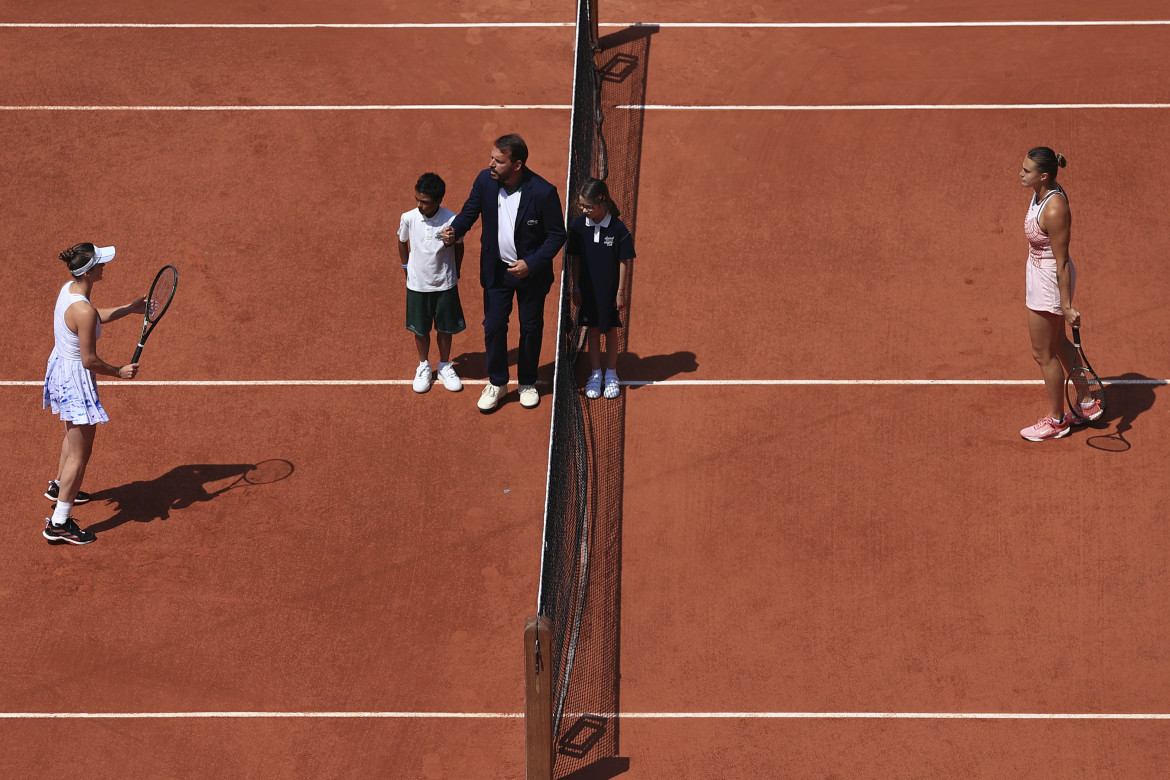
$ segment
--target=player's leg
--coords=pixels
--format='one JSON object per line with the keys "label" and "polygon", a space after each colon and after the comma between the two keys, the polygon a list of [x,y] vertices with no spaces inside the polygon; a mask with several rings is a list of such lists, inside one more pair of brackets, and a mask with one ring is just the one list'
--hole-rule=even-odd
{"label": "player's leg", "polygon": [[601,370],[602,366],[602,339],[600,331],[597,327],[587,327],[587,340],[588,350],[590,357],[591,370],[596,372]]}
{"label": "player's leg", "polygon": [[519,311],[519,324],[520,330],[518,368],[518,383],[523,386],[534,386],[536,382],[543,337],[545,304],[548,290],[542,283],[524,284],[517,291],[517,300]]}
{"label": "player's leg", "polygon": [[1062,420],[1065,412],[1065,398],[1063,388],[1065,373],[1062,365],[1060,341],[1064,338],[1064,316],[1045,312],[1039,312],[1029,309],[1028,314],[1029,329],[1033,358],[1041,369],[1050,406],[1049,413],[1054,420]]}
{"label": "player's leg", "polygon": [[616,371],[618,354],[620,349],[620,332],[615,325],[605,333],[606,353],[606,365],[604,395],[607,399],[617,398],[620,394],[620,382]]}
{"label": "player's leg", "polygon": [[432,294],[407,289],[406,327],[413,334],[419,360],[412,384],[413,390],[418,393],[424,393],[429,390],[433,381],[433,374],[429,361],[429,351],[431,342],[430,333],[434,316]]}
{"label": "player's leg", "polygon": [[439,357],[437,374],[440,380],[447,389],[453,391],[462,391],[462,380],[458,377],[451,359],[451,352],[454,334],[465,330],[466,326],[457,287],[436,293],[437,299],[436,312],[434,320]]}
{"label": "player's leg", "polygon": [[97,424],[79,425],[66,421],[66,436],[60,473],[58,501],[72,505],[83,480],[87,465],[91,455],[97,428]]}
{"label": "player's leg", "polygon": [[415,339],[416,349],[420,362],[428,362],[429,358],[429,352],[431,339],[428,333],[422,336],[415,334]]}
{"label": "player's leg", "polygon": [[513,307],[514,288],[501,286],[484,288],[484,333],[487,370],[490,383],[498,387],[506,386],[509,378],[507,341],[509,322]]}
{"label": "player's leg", "polygon": [[605,334],[606,354],[606,367],[608,371],[616,373],[618,358],[620,351],[620,333],[619,329],[615,327],[610,330]]}

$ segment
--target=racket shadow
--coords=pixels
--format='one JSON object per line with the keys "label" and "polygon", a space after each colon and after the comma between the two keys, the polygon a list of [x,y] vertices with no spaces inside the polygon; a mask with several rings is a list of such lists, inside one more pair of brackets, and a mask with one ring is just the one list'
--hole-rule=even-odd
{"label": "racket shadow", "polygon": [[195,504],[210,501],[229,490],[247,484],[247,476],[256,469],[256,464],[203,464],[178,466],[152,480],[136,481],[95,492],[92,497],[94,501],[103,501],[114,504],[115,513],[109,518],[87,527],[97,533],[113,529],[128,522],[149,522],[168,519],[172,512],[186,509]]}
{"label": "racket shadow", "polygon": [[1089,436],[1085,442],[1089,446],[1103,451],[1114,452],[1126,452],[1132,447],[1131,443],[1123,435],[1131,430],[1136,419],[1153,406],[1156,400],[1156,389],[1159,385],[1149,378],[1136,372],[1130,372],[1119,376],[1103,379],[1107,389],[1109,401],[1104,418],[1091,424],[1095,428],[1100,428],[1102,424],[1116,423],[1112,431]]}

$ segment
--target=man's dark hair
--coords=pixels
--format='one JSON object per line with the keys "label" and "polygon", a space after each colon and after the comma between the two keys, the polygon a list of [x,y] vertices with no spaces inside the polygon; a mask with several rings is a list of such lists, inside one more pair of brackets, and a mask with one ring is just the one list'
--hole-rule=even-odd
{"label": "man's dark hair", "polygon": [[507,134],[497,139],[494,144],[497,149],[508,152],[511,160],[514,161],[526,162],[528,158],[528,146],[521,136],[517,134]]}
{"label": "man's dark hair", "polygon": [[415,191],[432,198],[440,204],[445,194],[445,183],[443,179],[436,174],[431,172],[427,172],[420,176],[415,187]]}

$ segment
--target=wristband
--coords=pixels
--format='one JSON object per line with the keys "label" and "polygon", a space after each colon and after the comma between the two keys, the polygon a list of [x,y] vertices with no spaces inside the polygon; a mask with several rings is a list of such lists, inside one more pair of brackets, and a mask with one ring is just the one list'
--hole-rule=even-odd
{"label": "wristband", "polygon": [[409,268],[408,267],[408,264],[402,264],[402,268],[405,269]]}

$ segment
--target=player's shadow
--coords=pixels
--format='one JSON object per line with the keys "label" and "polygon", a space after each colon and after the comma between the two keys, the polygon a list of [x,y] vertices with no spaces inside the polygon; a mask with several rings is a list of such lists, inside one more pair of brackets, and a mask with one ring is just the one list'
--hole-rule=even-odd
{"label": "player's shadow", "polygon": [[172,511],[186,509],[194,504],[209,501],[234,487],[244,484],[243,477],[255,464],[204,464],[179,466],[152,480],[136,481],[95,492],[92,497],[94,501],[105,501],[113,504],[116,510],[110,518],[90,526],[88,530],[98,533],[110,530],[130,521],[145,522],[168,519]]}
{"label": "player's shadow", "polygon": [[[619,376],[625,379],[652,382],[664,381],[681,374],[697,372],[698,365],[695,353],[688,351],[678,351],[670,354],[648,356],[644,357],[632,352],[628,352],[619,356],[618,363]],[[635,389],[638,385],[631,385],[631,389]]]}
{"label": "player's shadow", "polygon": [[[471,380],[484,380],[488,378],[486,362],[486,351],[463,353],[452,358],[457,373],[461,378]],[[554,373],[554,363],[550,361],[538,367],[538,380],[551,384]],[[518,348],[511,348],[508,353],[508,362],[510,373],[510,377],[514,382],[518,357]],[[552,339],[545,338],[545,345],[552,343]]]}
{"label": "player's shadow", "polygon": [[[688,351],[679,351],[670,354],[656,355],[643,357],[634,352],[624,352],[619,355],[617,369],[619,377],[623,380],[631,383],[629,389],[634,390],[650,383],[666,381],[681,374],[697,372],[698,365],[695,353]],[[574,374],[580,386],[587,381],[592,364],[587,351],[582,351],[577,358]]]}
{"label": "player's shadow", "polygon": [[1155,402],[1158,383],[1150,378],[1135,372],[1129,372],[1122,375],[1105,379],[1108,403],[1104,417],[1090,424],[1095,428],[1114,423],[1114,429],[1107,433],[1089,436],[1085,443],[1090,446],[1104,451],[1121,452],[1128,451],[1132,445],[1123,435],[1132,429],[1134,421],[1143,413],[1151,408]]}

